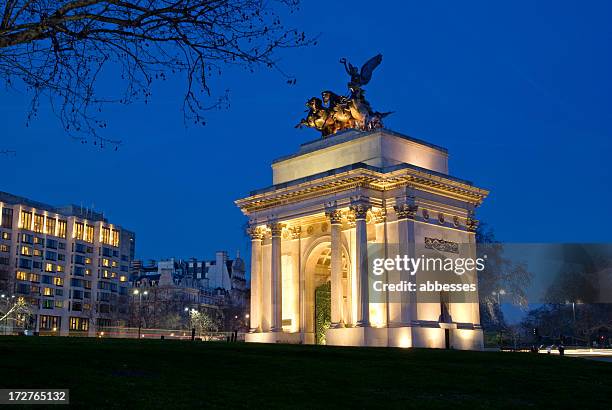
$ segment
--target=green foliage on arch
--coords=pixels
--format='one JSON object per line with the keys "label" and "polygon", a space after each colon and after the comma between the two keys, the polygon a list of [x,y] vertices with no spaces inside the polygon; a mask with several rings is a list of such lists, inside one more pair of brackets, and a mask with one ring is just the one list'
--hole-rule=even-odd
{"label": "green foliage on arch", "polygon": [[315,289],[315,338],[317,344],[326,344],[326,338],[325,333],[331,324],[331,282],[326,282],[325,284],[321,285]]}

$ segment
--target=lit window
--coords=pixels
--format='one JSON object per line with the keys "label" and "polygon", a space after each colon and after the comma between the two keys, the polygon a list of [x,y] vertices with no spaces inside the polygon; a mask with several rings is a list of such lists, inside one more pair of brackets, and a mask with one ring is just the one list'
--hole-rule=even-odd
{"label": "lit window", "polygon": [[126,282],[127,281],[127,277],[125,275],[121,275],[123,276],[120,276],[119,280],[122,282]]}
{"label": "lit window", "polygon": [[85,269],[85,275],[86,275],[90,276],[91,274],[91,269]]}
{"label": "lit window", "polygon": [[73,237],[80,240],[83,240],[84,228],[84,224],[79,222],[75,222],[74,225],[74,230]]}
{"label": "lit window", "polygon": [[53,272],[54,268],[54,265],[51,263],[46,263],[45,266],[45,271],[48,272]]}
{"label": "lit window", "polygon": [[117,267],[118,265],[119,264],[115,261],[112,261],[111,264],[112,267]]}
{"label": "lit window", "polygon": [[102,266],[107,267],[111,266],[110,265],[110,263],[109,259],[103,258],[102,261]]}
{"label": "lit window", "polygon": [[70,330],[87,331],[89,327],[89,319],[85,318],[75,317],[70,317]]}
{"label": "lit window", "polygon": [[63,278],[59,277],[54,277],[53,282],[54,285],[57,286],[63,286]]}
{"label": "lit window", "polygon": [[84,240],[88,242],[93,243],[94,233],[94,227],[90,225],[87,225],[85,229],[85,235]]}
{"label": "lit window", "polygon": [[31,248],[26,246],[22,246],[21,249],[21,254],[27,256],[31,256],[32,254]]}
{"label": "lit window", "polygon": [[20,228],[30,230],[31,228],[32,218],[32,214],[31,212],[23,211],[22,209],[20,216]]}
{"label": "lit window", "polygon": [[39,233],[43,233],[44,225],[44,215],[40,215],[36,214],[34,216],[34,231]]}
{"label": "lit window", "polygon": [[8,232],[3,232],[2,235],[2,239],[6,240],[10,240],[11,238],[11,234]]}
{"label": "lit window", "polygon": [[110,244],[110,228],[106,227],[103,227],[101,231],[101,242],[106,244]]}
{"label": "lit window", "polygon": [[8,252],[10,251],[10,247],[8,245],[4,244],[0,244],[0,251],[4,252]]}
{"label": "lit window", "polygon": [[53,316],[41,315],[40,318],[40,329],[57,331],[57,330],[60,326],[61,321],[61,317],[57,316]]}
{"label": "lit window", "polygon": [[84,259],[84,263],[87,264],[91,264],[91,258],[87,257],[85,258]]}
{"label": "lit window", "polygon": [[61,300],[55,300],[55,307],[57,308],[61,308],[59,309],[63,308],[63,301]]}
{"label": "lit window", "polygon": [[42,250],[36,249],[33,250],[33,255],[38,257],[42,256]]}
{"label": "lit window", "polygon": [[27,280],[27,273],[22,271],[17,271],[16,275],[16,279],[19,280],[23,280],[23,281]]}
{"label": "lit window", "polygon": [[59,272],[64,272],[64,267],[61,265],[56,265],[56,271]]}
{"label": "lit window", "polygon": [[51,288],[44,288],[43,291],[43,295],[46,296],[53,296],[53,289]]}
{"label": "lit window", "polygon": [[56,221],[54,218],[51,218],[47,217],[46,222],[46,228],[45,230],[47,235],[55,235],[55,231]]}
{"label": "lit window", "polygon": [[119,231],[115,230],[112,230],[112,244],[113,246],[118,247],[119,245]]}
{"label": "lit window", "polygon": [[30,273],[29,278],[31,282],[40,282],[40,277],[39,275],[34,273]]}
{"label": "lit window", "polygon": [[67,222],[66,220],[59,220],[58,223],[58,234],[57,236],[64,238],[66,238]]}

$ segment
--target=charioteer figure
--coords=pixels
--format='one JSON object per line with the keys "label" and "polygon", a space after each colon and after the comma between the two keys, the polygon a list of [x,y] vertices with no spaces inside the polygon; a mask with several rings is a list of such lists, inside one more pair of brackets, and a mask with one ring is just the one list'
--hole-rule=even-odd
{"label": "charioteer figure", "polygon": [[365,90],[362,88],[370,82],[373,72],[382,61],[382,55],[379,54],[369,60],[359,69],[344,58],[340,60],[350,78],[348,85],[349,96],[342,96],[328,90],[321,92],[321,98],[313,97],[307,101],[307,116],[295,128],[305,126],[319,130],[324,138],[345,129],[369,130],[383,127],[382,119],[392,113],[374,111],[369,103],[365,98]]}

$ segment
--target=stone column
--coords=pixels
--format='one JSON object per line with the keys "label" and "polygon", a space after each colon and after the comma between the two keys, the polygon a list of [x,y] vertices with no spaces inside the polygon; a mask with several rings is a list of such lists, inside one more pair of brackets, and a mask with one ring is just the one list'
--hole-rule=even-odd
{"label": "stone column", "polygon": [[[410,258],[415,258],[415,217],[418,209],[413,196],[408,196],[401,198],[397,198],[394,208],[397,216],[398,242],[398,250],[400,258],[406,255]],[[408,292],[401,292],[400,326],[410,326],[413,320],[417,320],[416,301],[414,295]],[[401,276],[401,280],[407,280],[412,283],[415,283],[416,276],[408,276],[404,271]]]}
{"label": "stone column", "polygon": [[[479,221],[475,217],[475,213],[473,209],[468,210],[468,215],[466,219],[466,228],[468,232],[468,245],[470,248],[470,253],[469,257],[475,258],[477,257],[476,246],[476,232],[479,225]],[[472,307],[472,323],[476,324],[480,324],[480,311],[478,303],[474,303]],[[478,272],[474,269],[474,275],[473,279],[475,283],[478,283]],[[478,293],[475,294],[476,300],[478,300]],[[479,292],[478,288],[476,292]]]}
{"label": "stone column", "polygon": [[275,222],[268,225],[271,231],[271,307],[272,309],[271,332],[282,332],[282,283],[281,260],[281,241],[282,225],[279,223]]}
{"label": "stone column", "polygon": [[341,229],[341,220],[342,216],[340,210],[334,209],[325,213],[330,220],[331,226],[331,322],[331,326],[335,328],[344,327],[343,316],[343,309],[344,303],[342,277],[342,252]]}
{"label": "stone column", "polygon": [[251,258],[251,292],[250,325],[250,332],[262,332],[262,315],[261,315],[263,304],[262,295],[263,297],[263,291],[262,287],[263,283],[262,273],[262,248],[263,232],[261,228],[255,227],[251,227],[247,230],[251,238],[252,253]]}
{"label": "stone column", "polygon": [[356,237],[356,253],[355,251],[356,265],[357,293],[357,321],[356,325],[362,327],[367,327],[370,325],[369,312],[369,294],[368,271],[367,238],[367,230],[366,221],[367,211],[371,206],[365,202],[360,202],[350,206],[355,215]]}

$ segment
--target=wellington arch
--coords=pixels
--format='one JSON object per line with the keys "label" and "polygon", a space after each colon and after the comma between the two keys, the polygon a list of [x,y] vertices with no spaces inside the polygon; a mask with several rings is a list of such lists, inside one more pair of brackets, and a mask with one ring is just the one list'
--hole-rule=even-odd
{"label": "wellington arch", "polygon": [[407,298],[400,301],[372,300],[368,283],[368,246],[397,244],[401,253],[414,255],[416,249],[428,240],[446,244],[474,244],[476,227],[475,210],[489,193],[469,182],[449,175],[447,149],[382,128],[371,130],[344,130],[302,145],[297,153],[273,161],[273,185],[252,192],[235,203],[249,219],[249,233],[252,239],[250,332],[245,336],[248,342],[316,344],[315,330],[315,290],[329,282],[330,323],[323,340],[330,345],[419,347],[469,349],[481,349],[483,344],[478,303],[449,303],[443,300],[420,303]]}

